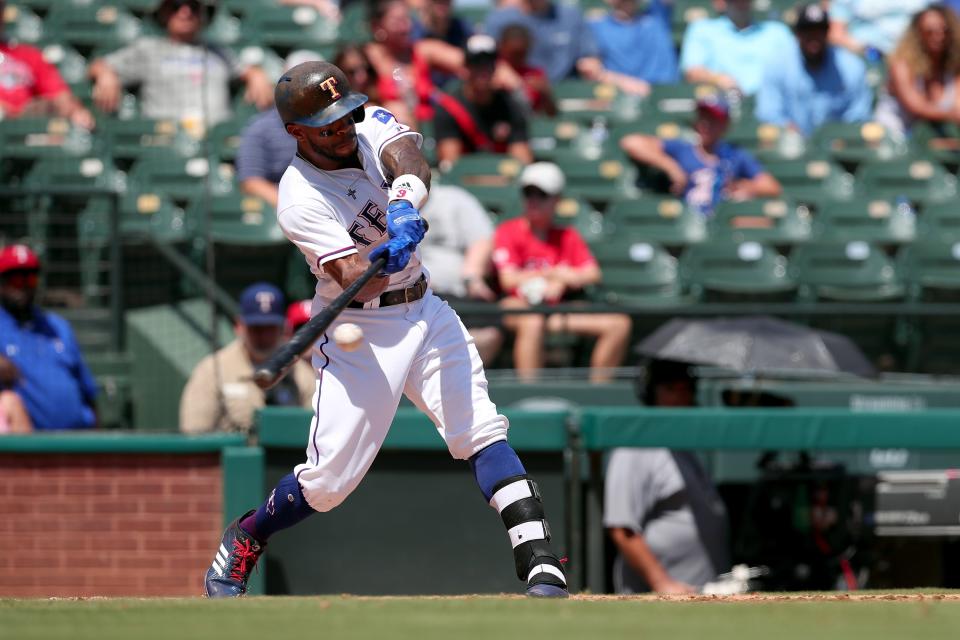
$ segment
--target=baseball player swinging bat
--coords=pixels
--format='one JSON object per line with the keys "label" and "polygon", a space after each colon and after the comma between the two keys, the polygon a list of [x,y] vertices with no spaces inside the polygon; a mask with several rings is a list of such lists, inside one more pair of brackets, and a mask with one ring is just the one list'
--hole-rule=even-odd
{"label": "baseball player swinging bat", "polygon": [[253,378],[258,387],[264,390],[271,388],[283,378],[305,350],[319,338],[336,318],[356,296],[364,286],[382,270],[386,263],[385,255],[373,261],[365,271],[325,308],[296,331],[292,338],[278,349],[262,366],[255,371]]}

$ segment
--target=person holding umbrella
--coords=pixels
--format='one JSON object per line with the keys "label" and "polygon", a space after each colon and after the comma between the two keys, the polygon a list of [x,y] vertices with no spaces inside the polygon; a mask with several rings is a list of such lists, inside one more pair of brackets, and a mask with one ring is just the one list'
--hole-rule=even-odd
{"label": "person holding umbrella", "polygon": [[[730,567],[726,508],[708,475],[694,453],[658,449],[617,448],[613,451],[607,466],[603,522],[618,552],[613,571],[614,587],[617,594],[628,594],[649,591],[665,594],[693,594]],[[687,364],[668,360],[651,360],[646,367],[646,375],[640,389],[641,399],[649,406],[672,407],[691,407],[695,405],[696,382]]]}

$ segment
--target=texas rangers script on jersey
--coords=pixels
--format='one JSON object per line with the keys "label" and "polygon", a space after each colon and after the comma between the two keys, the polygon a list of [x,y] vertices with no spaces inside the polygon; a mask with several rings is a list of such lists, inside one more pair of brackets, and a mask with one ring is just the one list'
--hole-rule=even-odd
{"label": "texas rangers script on jersey", "polygon": [[[359,252],[364,258],[377,246],[388,239],[386,222],[387,192],[389,185],[385,178],[379,155],[385,146],[403,136],[415,136],[419,147],[423,137],[396,120],[392,113],[380,107],[366,107],[364,120],[356,125],[359,153],[363,169],[350,168],[331,171],[322,171],[300,156],[295,157],[279,182],[278,209],[278,222],[287,237],[298,246],[318,280],[314,307],[327,305],[342,292],[341,286],[323,270],[324,263]],[[422,267],[418,248],[404,270],[391,276],[387,290],[400,289],[411,285],[421,276]],[[372,308],[379,303],[375,300],[366,305]]]}

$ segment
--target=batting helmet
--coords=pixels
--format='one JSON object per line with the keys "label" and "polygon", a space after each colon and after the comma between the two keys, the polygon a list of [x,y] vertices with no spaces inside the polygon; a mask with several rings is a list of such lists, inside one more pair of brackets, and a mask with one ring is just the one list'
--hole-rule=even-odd
{"label": "batting helmet", "polygon": [[275,104],[284,124],[298,124],[310,127],[320,127],[328,125],[352,113],[355,122],[361,122],[365,116],[363,106],[368,100],[368,96],[352,91],[348,80],[343,71],[336,66],[327,62],[309,61],[298,65],[285,72],[278,82],[275,91]]}

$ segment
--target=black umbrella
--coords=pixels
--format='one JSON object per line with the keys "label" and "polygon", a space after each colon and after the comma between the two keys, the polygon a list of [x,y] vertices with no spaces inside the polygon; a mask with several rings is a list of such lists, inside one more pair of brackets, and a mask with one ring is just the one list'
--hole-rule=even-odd
{"label": "black umbrella", "polygon": [[654,358],[727,368],[735,371],[761,374],[784,373],[850,373],[861,376],[874,376],[876,371],[860,350],[850,339],[835,333],[818,330],[766,316],[748,316],[744,317],[709,319],[674,319],[662,326],[641,342],[637,349],[642,354]]}

